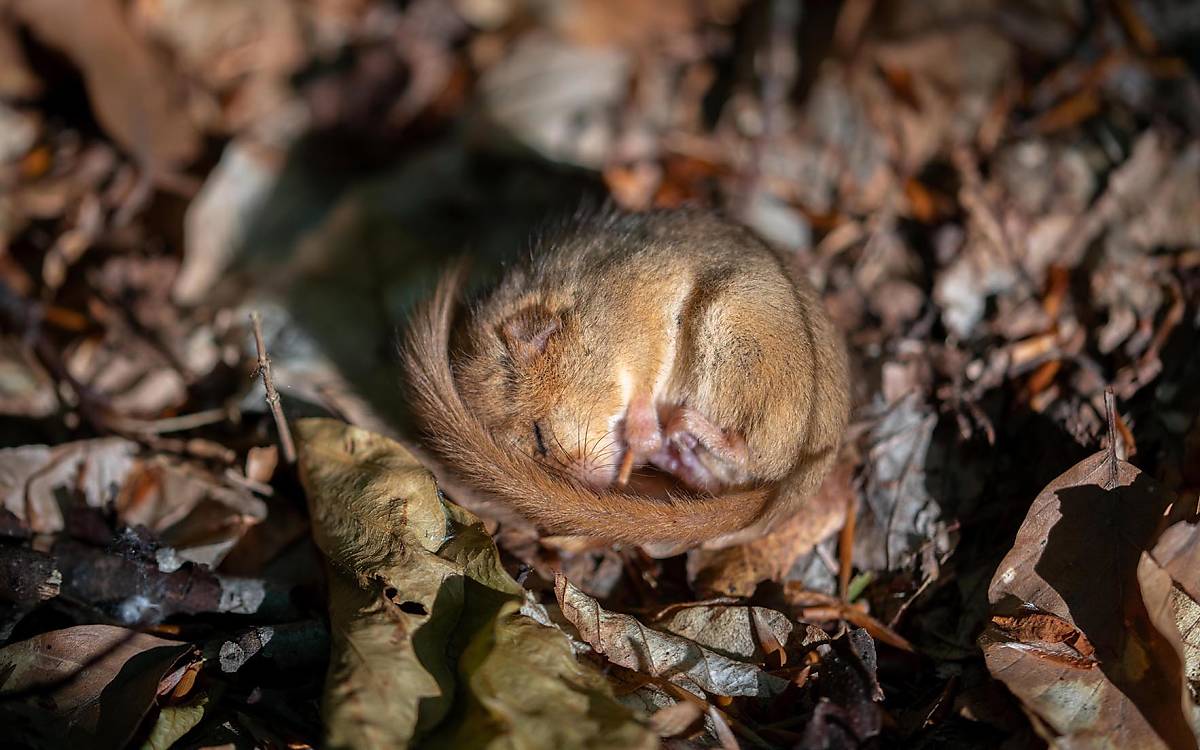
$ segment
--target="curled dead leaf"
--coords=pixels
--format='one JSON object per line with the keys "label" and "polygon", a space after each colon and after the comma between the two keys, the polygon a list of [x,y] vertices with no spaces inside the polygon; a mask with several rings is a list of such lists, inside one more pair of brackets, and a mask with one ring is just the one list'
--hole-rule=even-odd
{"label": "curled dead leaf", "polygon": [[1107,451],[1093,454],[1051,482],[1034,501],[1008,555],[1002,561],[988,588],[994,623],[979,639],[989,670],[1014,693],[1047,739],[1062,744],[1095,742],[1102,737],[1114,747],[1197,747],[1186,717],[1189,701],[1182,673],[1182,648],[1169,604],[1170,580],[1147,554],[1170,498],[1148,477]]}
{"label": "curled dead leaf", "polygon": [[197,154],[200,146],[200,135],[190,121],[183,100],[181,82],[145,41],[134,33],[127,22],[122,5],[112,0],[18,0],[11,4],[14,14],[48,45],[59,50],[78,66],[86,82],[91,103],[97,119],[113,139],[152,170],[166,170],[186,164]]}
{"label": "curled dead leaf", "polygon": [[[155,703],[156,695],[163,677],[189,648],[187,644],[171,641],[119,627],[104,625],[83,625],[45,633],[0,649],[0,725],[7,726],[5,742],[23,746],[123,747]],[[18,727],[27,735],[17,737]]]}
{"label": "curled dead leaf", "polygon": [[752,595],[760,581],[782,579],[799,557],[808,553],[818,544],[836,532],[844,520],[846,503],[854,496],[852,484],[855,467],[851,461],[841,461],[833,470],[816,494],[805,502],[804,512],[795,514],[770,533],[755,541],[718,550],[696,549],[689,552],[687,560],[688,576],[694,589],[702,596],[724,596],[747,597]]}
{"label": "curled dead leaf", "polygon": [[780,693],[788,685],[787,681],[770,674],[753,665],[732,659],[689,639],[645,626],[634,617],[604,610],[598,602],[575,587],[560,573],[555,579],[555,593],[564,616],[577,628],[583,640],[613,663],[659,677],[663,677],[694,692],[701,691],[720,696],[755,696],[768,697]]}
{"label": "curled dead leaf", "polygon": [[653,624],[658,628],[694,641],[702,646],[729,658],[762,665],[772,653],[779,655],[782,661],[787,661],[783,650],[794,627],[784,614],[762,607],[722,604],[679,606],[670,608],[656,617]]}
{"label": "curled dead leaf", "polygon": [[569,638],[549,622],[539,605],[525,600],[523,589],[504,571],[491,538],[474,515],[443,501],[433,478],[398,442],[328,418],[296,422],[300,474],[307,494],[316,542],[328,560],[332,649],[322,708],[331,747],[406,747],[415,743],[453,747],[541,747],[650,748],[655,735],[629,711],[616,703],[601,675],[576,660]]}

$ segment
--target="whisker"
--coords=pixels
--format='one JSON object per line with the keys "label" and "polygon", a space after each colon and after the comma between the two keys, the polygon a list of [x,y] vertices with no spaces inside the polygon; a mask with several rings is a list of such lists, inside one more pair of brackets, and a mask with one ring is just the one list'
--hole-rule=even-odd
{"label": "whisker", "polygon": [[591,456],[603,440],[613,435],[614,431],[610,429],[596,439],[595,443],[586,451],[586,455]]}
{"label": "whisker", "polygon": [[617,450],[617,445],[615,437],[609,439],[602,445],[596,445],[592,452],[594,454],[599,454],[609,450]]}
{"label": "whisker", "polygon": [[[586,437],[590,432],[590,425],[600,398],[600,391],[597,390],[593,401],[588,410],[585,429],[583,434],[583,438],[580,443],[586,443]],[[585,457],[591,454],[586,445],[583,454]]]}
{"label": "whisker", "polygon": [[557,430],[552,430],[551,433],[555,443],[558,447],[563,455],[568,455],[568,451],[562,443],[557,434]]}

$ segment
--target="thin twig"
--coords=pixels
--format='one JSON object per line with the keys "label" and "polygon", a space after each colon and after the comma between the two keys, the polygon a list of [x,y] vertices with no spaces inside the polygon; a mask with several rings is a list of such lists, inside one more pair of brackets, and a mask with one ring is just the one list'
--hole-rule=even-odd
{"label": "thin twig", "polygon": [[296,459],[296,452],[289,426],[284,415],[279,395],[274,386],[271,371],[271,365],[264,341],[261,322],[261,315],[256,311],[250,314],[258,357],[255,374],[260,376],[265,390],[265,399],[271,410],[278,432],[280,445],[285,461],[291,465]]}
{"label": "thin twig", "polygon": [[227,407],[222,407],[154,420],[148,420],[114,415],[111,420],[113,425],[131,433],[150,434],[162,434],[187,431],[231,420],[235,414],[235,410]]}
{"label": "thin twig", "polygon": [[1119,466],[1118,459],[1115,396],[1111,386],[1105,389],[1104,398],[1109,442],[1108,449],[1109,455],[1108,459],[1109,467],[1109,489],[1115,488],[1118,484],[1119,479],[1118,472]]}
{"label": "thin twig", "polygon": [[839,593],[842,601],[846,603],[852,570],[853,554],[858,506],[857,496],[851,496],[846,503],[844,523],[839,536],[839,558],[838,575]]}

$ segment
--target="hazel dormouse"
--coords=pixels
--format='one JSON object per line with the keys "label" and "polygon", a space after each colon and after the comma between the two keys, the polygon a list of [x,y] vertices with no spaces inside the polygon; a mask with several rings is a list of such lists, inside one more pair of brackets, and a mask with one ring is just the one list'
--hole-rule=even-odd
{"label": "hazel dormouse", "polygon": [[428,446],[457,483],[504,502],[547,531],[636,544],[719,545],[749,540],[805,506],[836,459],[850,404],[845,346],[809,282],[745,228],[704,211],[674,210],[634,215],[610,211],[579,215],[534,239],[528,256],[473,301],[461,302],[462,266],[446,273],[432,297],[415,311],[403,350],[412,406]]}

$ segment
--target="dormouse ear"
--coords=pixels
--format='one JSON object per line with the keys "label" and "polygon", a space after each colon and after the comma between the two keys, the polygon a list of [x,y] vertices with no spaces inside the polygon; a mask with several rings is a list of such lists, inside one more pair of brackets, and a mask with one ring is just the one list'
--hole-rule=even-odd
{"label": "dormouse ear", "polygon": [[562,326],[561,316],[540,304],[531,304],[511,316],[500,325],[500,335],[510,353],[515,357],[522,359],[530,359],[544,352],[550,339]]}

